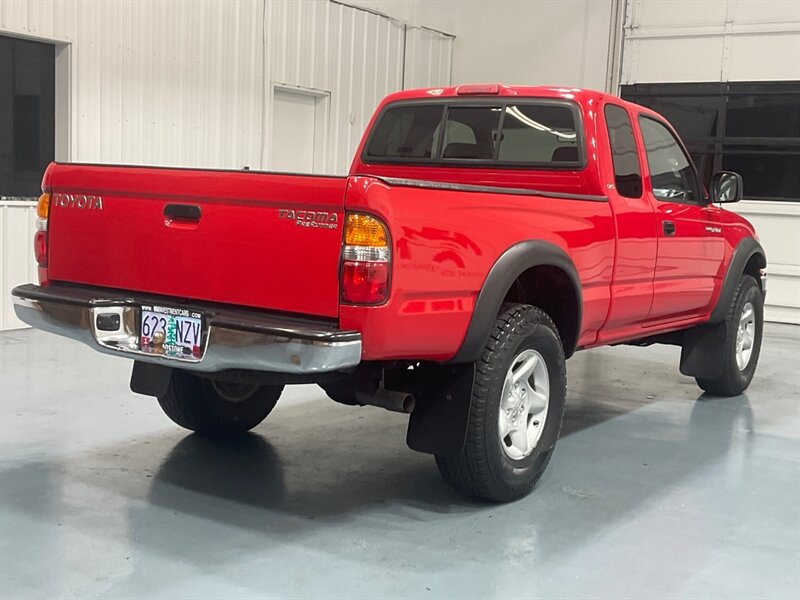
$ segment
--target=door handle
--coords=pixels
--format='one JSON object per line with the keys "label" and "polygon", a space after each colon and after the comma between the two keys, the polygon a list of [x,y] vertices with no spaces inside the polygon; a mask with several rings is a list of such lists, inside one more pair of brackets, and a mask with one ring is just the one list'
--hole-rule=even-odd
{"label": "door handle", "polygon": [[670,236],[675,236],[676,228],[674,223],[670,221],[663,221],[663,231],[665,235]]}
{"label": "door handle", "polygon": [[169,221],[199,222],[201,215],[201,206],[184,204],[167,204],[164,209],[163,214],[166,220]]}

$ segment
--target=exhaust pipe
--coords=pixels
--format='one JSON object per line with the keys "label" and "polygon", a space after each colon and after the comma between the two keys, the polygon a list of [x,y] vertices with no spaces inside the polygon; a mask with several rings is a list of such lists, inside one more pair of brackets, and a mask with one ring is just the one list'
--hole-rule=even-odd
{"label": "exhaust pipe", "polygon": [[415,409],[415,397],[411,394],[406,392],[387,390],[384,384],[384,368],[377,369],[364,369],[358,373],[355,388],[355,398],[359,404],[377,406],[391,411],[409,414]]}
{"label": "exhaust pipe", "polygon": [[359,391],[355,394],[360,404],[376,406],[396,412],[408,414],[414,410],[415,406],[415,399],[413,395],[405,392],[391,391],[381,387],[373,393],[364,393]]}

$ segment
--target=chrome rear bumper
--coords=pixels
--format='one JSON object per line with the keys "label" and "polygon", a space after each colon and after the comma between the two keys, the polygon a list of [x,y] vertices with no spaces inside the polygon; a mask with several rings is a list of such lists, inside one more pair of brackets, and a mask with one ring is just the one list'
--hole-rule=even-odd
{"label": "chrome rear bumper", "polygon": [[[361,335],[354,331],[340,331],[328,322],[265,314],[256,310],[222,307],[218,305],[190,303],[177,299],[134,294],[119,291],[61,284],[44,287],[28,284],[13,288],[12,293],[16,315],[24,322],[36,328],[80,341],[103,353],[177,368],[208,372],[241,369],[281,373],[308,374],[336,371],[356,366],[361,361]],[[149,304],[176,306],[198,310],[204,314],[207,324],[202,355],[195,359],[175,359],[144,352],[138,349],[137,323],[140,306]],[[120,315],[118,331],[99,331],[96,320],[97,314],[115,313]]]}

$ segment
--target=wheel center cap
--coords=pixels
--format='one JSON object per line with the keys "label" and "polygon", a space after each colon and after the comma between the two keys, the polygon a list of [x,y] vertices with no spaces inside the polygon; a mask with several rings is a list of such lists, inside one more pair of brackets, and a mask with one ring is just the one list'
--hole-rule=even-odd
{"label": "wheel center cap", "polygon": [[513,421],[517,421],[516,420],[524,410],[524,401],[520,398],[515,404],[511,410],[510,416]]}

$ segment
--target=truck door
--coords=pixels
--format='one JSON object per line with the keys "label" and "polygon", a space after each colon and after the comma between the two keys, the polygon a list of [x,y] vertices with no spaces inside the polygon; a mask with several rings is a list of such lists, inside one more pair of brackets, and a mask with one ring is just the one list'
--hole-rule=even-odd
{"label": "truck door", "polygon": [[692,162],[675,135],[667,125],[652,117],[641,114],[638,121],[646,156],[649,177],[645,178],[645,192],[656,207],[658,245],[654,284],[654,297],[647,321],[662,322],[685,319],[703,314],[708,310],[715,288],[715,279],[724,254],[724,240],[719,227],[713,218],[713,206],[707,205]]}
{"label": "truck door", "polygon": [[609,314],[598,338],[600,343],[617,338],[630,336],[629,330],[638,332],[649,314],[653,296],[653,275],[656,263],[657,251],[656,216],[652,202],[643,192],[641,161],[629,112],[621,106],[607,103],[603,112],[605,119],[612,164],[603,166],[603,179],[608,182],[607,191],[613,210],[616,225],[617,243]]}

